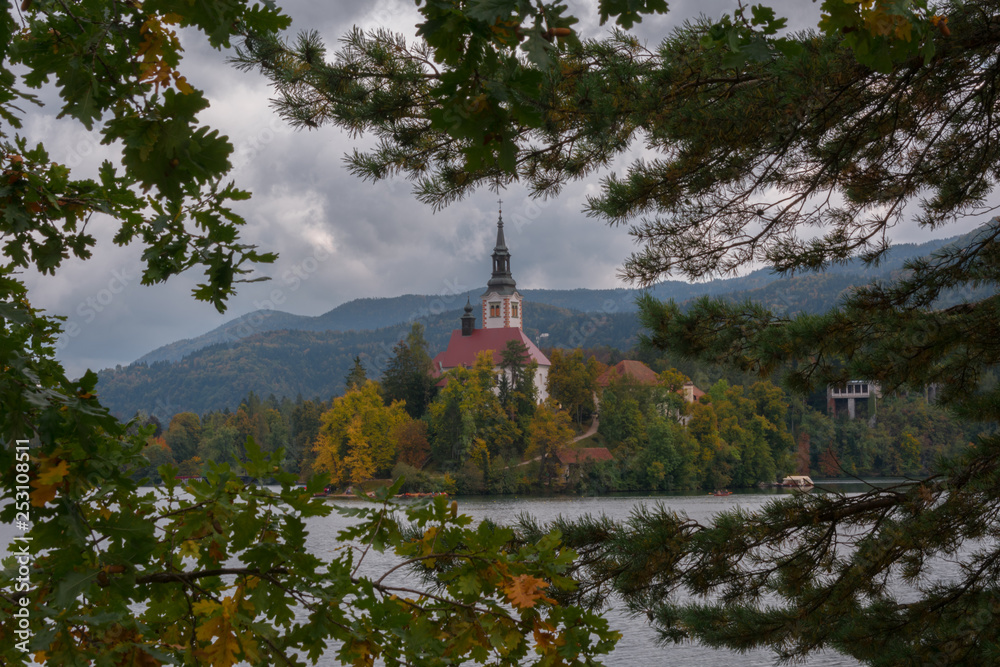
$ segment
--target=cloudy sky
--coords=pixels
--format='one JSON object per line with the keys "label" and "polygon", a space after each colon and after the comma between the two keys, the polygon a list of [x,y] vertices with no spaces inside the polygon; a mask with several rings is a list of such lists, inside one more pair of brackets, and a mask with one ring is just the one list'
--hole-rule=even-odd
{"label": "cloudy sky", "polygon": [[[237,210],[248,220],[242,239],[281,254],[277,263],[262,270],[272,281],[243,285],[224,316],[189,296],[200,275],[192,274],[152,288],[139,285],[139,249],[112,246],[113,225],[107,223],[98,229],[99,246],[92,261],[68,263],[55,277],[29,278],[33,304],[69,318],[58,354],[71,375],[127,363],[164,344],[201,334],[238,315],[266,306],[301,315],[318,315],[354,298],[459,292],[485,284],[495,232],[496,196],[486,191],[437,213],[414,200],[408,181],[363,182],[347,173],[342,156],[357,145],[366,145],[331,127],[303,133],[289,129],[270,109],[268,84],[259,76],[239,72],[225,63],[225,56],[195,40],[185,39],[186,55],[180,71],[205,91],[212,104],[202,121],[228,135],[236,148],[234,179],[254,196]],[[580,213],[586,194],[597,188],[596,178],[568,186],[556,200],[534,202],[515,186],[502,195],[514,276],[523,288],[601,288],[624,286],[615,273],[634,246],[628,234]],[[318,30],[331,46],[354,25],[366,28],[382,26],[411,35],[418,17],[413,0],[338,0],[331,2],[279,1],[293,20],[291,31]],[[56,120],[54,107],[32,112],[25,128],[29,137],[44,140],[54,159],[86,173],[106,158],[116,160],[115,151],[75,125]],[[733,8],[730,0],[671,1],[671,14],[645,21],[638,32],[652,43],[682,19]],[[606,31],[597,25],[594,1],[570,1],[584,36],[599,36]],[[788,0],[770,4],[802,25],[815,24],[816,4]],[[916,231],[899,230],[897,240],[922,239]]]}

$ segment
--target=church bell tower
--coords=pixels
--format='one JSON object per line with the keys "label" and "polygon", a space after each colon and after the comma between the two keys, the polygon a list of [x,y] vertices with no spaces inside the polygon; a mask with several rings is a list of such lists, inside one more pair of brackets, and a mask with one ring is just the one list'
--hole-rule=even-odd
{"label": "church bell tower", "polygon": [[522,298],[516,288],[516,283],[511,274],[510,265],[510,253],[505,243],[502,210],[498,216],[496,244],[492,256],[492,275],[488,282],[486,290],[482,296],[482,320],[484,329],[505,328],[522,328]]}

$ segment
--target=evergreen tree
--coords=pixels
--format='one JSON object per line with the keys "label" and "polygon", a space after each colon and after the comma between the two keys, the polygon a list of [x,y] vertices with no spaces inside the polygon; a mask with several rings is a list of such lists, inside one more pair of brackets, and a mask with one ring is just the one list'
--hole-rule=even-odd
{"label": "evergreen tree", "polygon": [[537,404],[537,392],[534,382],[534,376],[538,364],[530,359],[528,347],[522,342],[511,340],[506,344],[505,349],[501,351],[500,371],[497,381],[501,403],[512,417],[531,410],[533,406]]}
{"label": "evergreen tree", "polygon": [[241,436],[240,432],[233,424],[233,420],[229,419],[220,426],[214,429],[200,441],[197,455],[202,461],[238,466],[245,441]]}
{"label": "evergreen tree", "polygon": [[433,456],[440,462],[450,467],[458,467],[471,460],[480,468],[485,477],[490,475],[491,461],[498,458],[516,458],[515,444],[521,436],[518,426],[508,418],[494,389],[496,382],[493,369],[492,356],[489,352],[481,352],[473,369],[457,368],[446,373],[447,382],[427,411]]}
{"label": "evergreen tree", "polygon": [[414,322],[407,336],[406,342],[409,349],[414,358],[414,362],[417,368],[424,372],[429,374],[432,369],[432,360],[428,350],[428,343],[425,336],[426,332],[426,328],[421,322]]}
{"label": "evergreen tree", "polygon": [[323,406],[313,401],[304,400],[299,396],[292,411],[290,424],[291,440],[290,456],[298,463],[298,470],[303,471],[310,470],[314,456],[313,446],[319,433],[321,422],[321,415],[324,410]]}
{"label": "evergreen tree", "polygon": [[647,444],[633,460],[632,465],[637,483],[636,488],[640,490],[655,491],[668,491],[685,488],[689,485],[691,472],[691,454],[685,450],[684,441],[687,436],[685,429],[676,421],[655,415],[647,424]]}
{"label": "evergreen tree", "polygon": [[645,445],[647,434],[646,410],[649,406],[648,402],[641,401],[635,392],[630,391],[629,380],[620,380],[611,384],[602,391],[601,406],[601,415],[597,432],[605,438],[609,446],[614,450],[621,450],[620,456],[632,456]]}
{"label": "evergreen tree", "polygon": [[130,422],[129,433],[138,433],[139,430],[145,428],[151,428],[152,437],[160,437],[163,432],[163,427],[161,422],[155,415],[151,415],[144,410],[138,410]]}
{"label": "evergreen tree", "polygon": [[352,368],[345,378],[345,393],[352,390],[361,389],[365,384],[367,380],[366,372],[359,356],[355,356]]}
{"label": "evergreen tree", "polygon": [[501,358],[497,380],[498,395],[501,405],[512,422],[516,423],[523,436],[519,448],[523,450],[527,445],[523,438],[527,436],[529,425],[537,407],[538,392],[535,382],[538,363],[530,359],[528,347],[520,341],[508,341],[505,349],[501,351]]}
{"label": "evergreen tree", "polygon": [[273,452],[279,449],[288,450],[290,439],[289,423],[279,410],[269,407],[263,411],[260,418],[263,423],[262,431],[266,434],[260,444],[263,450],[267,452]]}
{"label": "evergreen tree", "polygon": [[406,342],[400,341],[393,349],[393,356],[389,361],[381,381],[383,396],[387,406],[395,401],[404,401],[407,413],[414,419],[419,419],[424,415],[433,393],[434,381],[430,374],[430,358],[426,350],[426,342],[423,337],[423,326],[415,322]]}

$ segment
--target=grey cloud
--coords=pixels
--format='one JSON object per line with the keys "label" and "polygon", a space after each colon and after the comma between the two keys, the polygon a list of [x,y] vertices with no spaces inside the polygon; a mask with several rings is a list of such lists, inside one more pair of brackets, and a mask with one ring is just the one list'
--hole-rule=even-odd
{"label": "grey cloud", "polygon": [[[274,115],[268,100],[272,94],[262,76],[235,71],[221,54],[190,35],[184,35],[186,54],[181,70],[194,84],[204,88],[212,104],[203,121],[228,135],[236,148],[234,177],[238,185],[253,192],[253,199],[237,207],[247,221],[243,239],[282,254],[277,264],[259,269],[271,281],[243,285],[226,315],[218,315],[212,306],[195,302],[189,292],[202,277],[194,273],[155,287],[140,287],[137,279],[112,294],[115,269],[138,265],[139,249],[111,246],[111,226],[102,227],[95,259],[85,263],[70,262],[56,277],[30,278],[33,304],[70,316],[66,326],[77,326],[58,354],[72,374],[128,362],[165,343],[202,334],[230,318],[267,306],[298,314],[317,316],[352,298],[410,293],[446,293],[456,284],[465,289],[483,286],[489,275],[488,255],[495,239],[496,195],[485,190],[436,214],[414,200],[408,181],[363,182],[346,173],[342,157],[355,146],[370,145],[329,127],[311,132],[293,131]],[[507,239],[513,252],[513,273],[522,288],[612,287],[621,285],[615,272],[634,247],[625,230],[612,228],[581,213],[583,198],[598,180],[569,184],[557,200],[534,202],[519,187],[503,192]],[[369,29],[381,25],[412,34],[416,14],[413,0],[351,0],[320,3],[298,0],[282,3],[294,21],[290,35],[304,29],[320,31],[332,51],[353,24]],[[26,131],[35,138],[54,141],[55,160],[77,160],[84,174],[113,149],[97,146],[93,137],[77,126],[53,120],[50,116],[34,115]],[[679,0],[668,16],[647,18],[638,30],[653,45],[673,26],[702,12],[714,14],[735,8],[735,2]],[[772,6],[792,19],[792,29],[816,24],[817,5],[783,0]],[[595,2],[576,2],[569,9],[582,15],[580,33],[597,38],[609,28],[598,26]],[[320,259],[316,253],[318,246],[330,251]]]}

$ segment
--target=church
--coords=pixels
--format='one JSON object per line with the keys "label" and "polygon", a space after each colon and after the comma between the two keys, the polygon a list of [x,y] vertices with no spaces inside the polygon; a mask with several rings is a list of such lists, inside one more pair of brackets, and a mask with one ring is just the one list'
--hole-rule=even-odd
{"label": "church", "polygon": [[505,243],[502,212],[498,219],[497,241],[492,256],[492,275],[481,298],[482,329],[475,329],[476,319],[471,302],[467,302],[464,313],[461,317],[461,328],[453,331],[446,350],[437,355],[433,360],[433,373],[436,378],[459,366],[471,368],[480,352],[489,350],[492,354],[494,367],[498,372],[502,353],[509,341],[520,341],[527,347],[529,358],[537,363],[535,382],[539,403],[547,397],[547,381],[550,364],[548,359],[522,330],[523,318],[523,298],[517,290],[510,268],[510,253]]}

